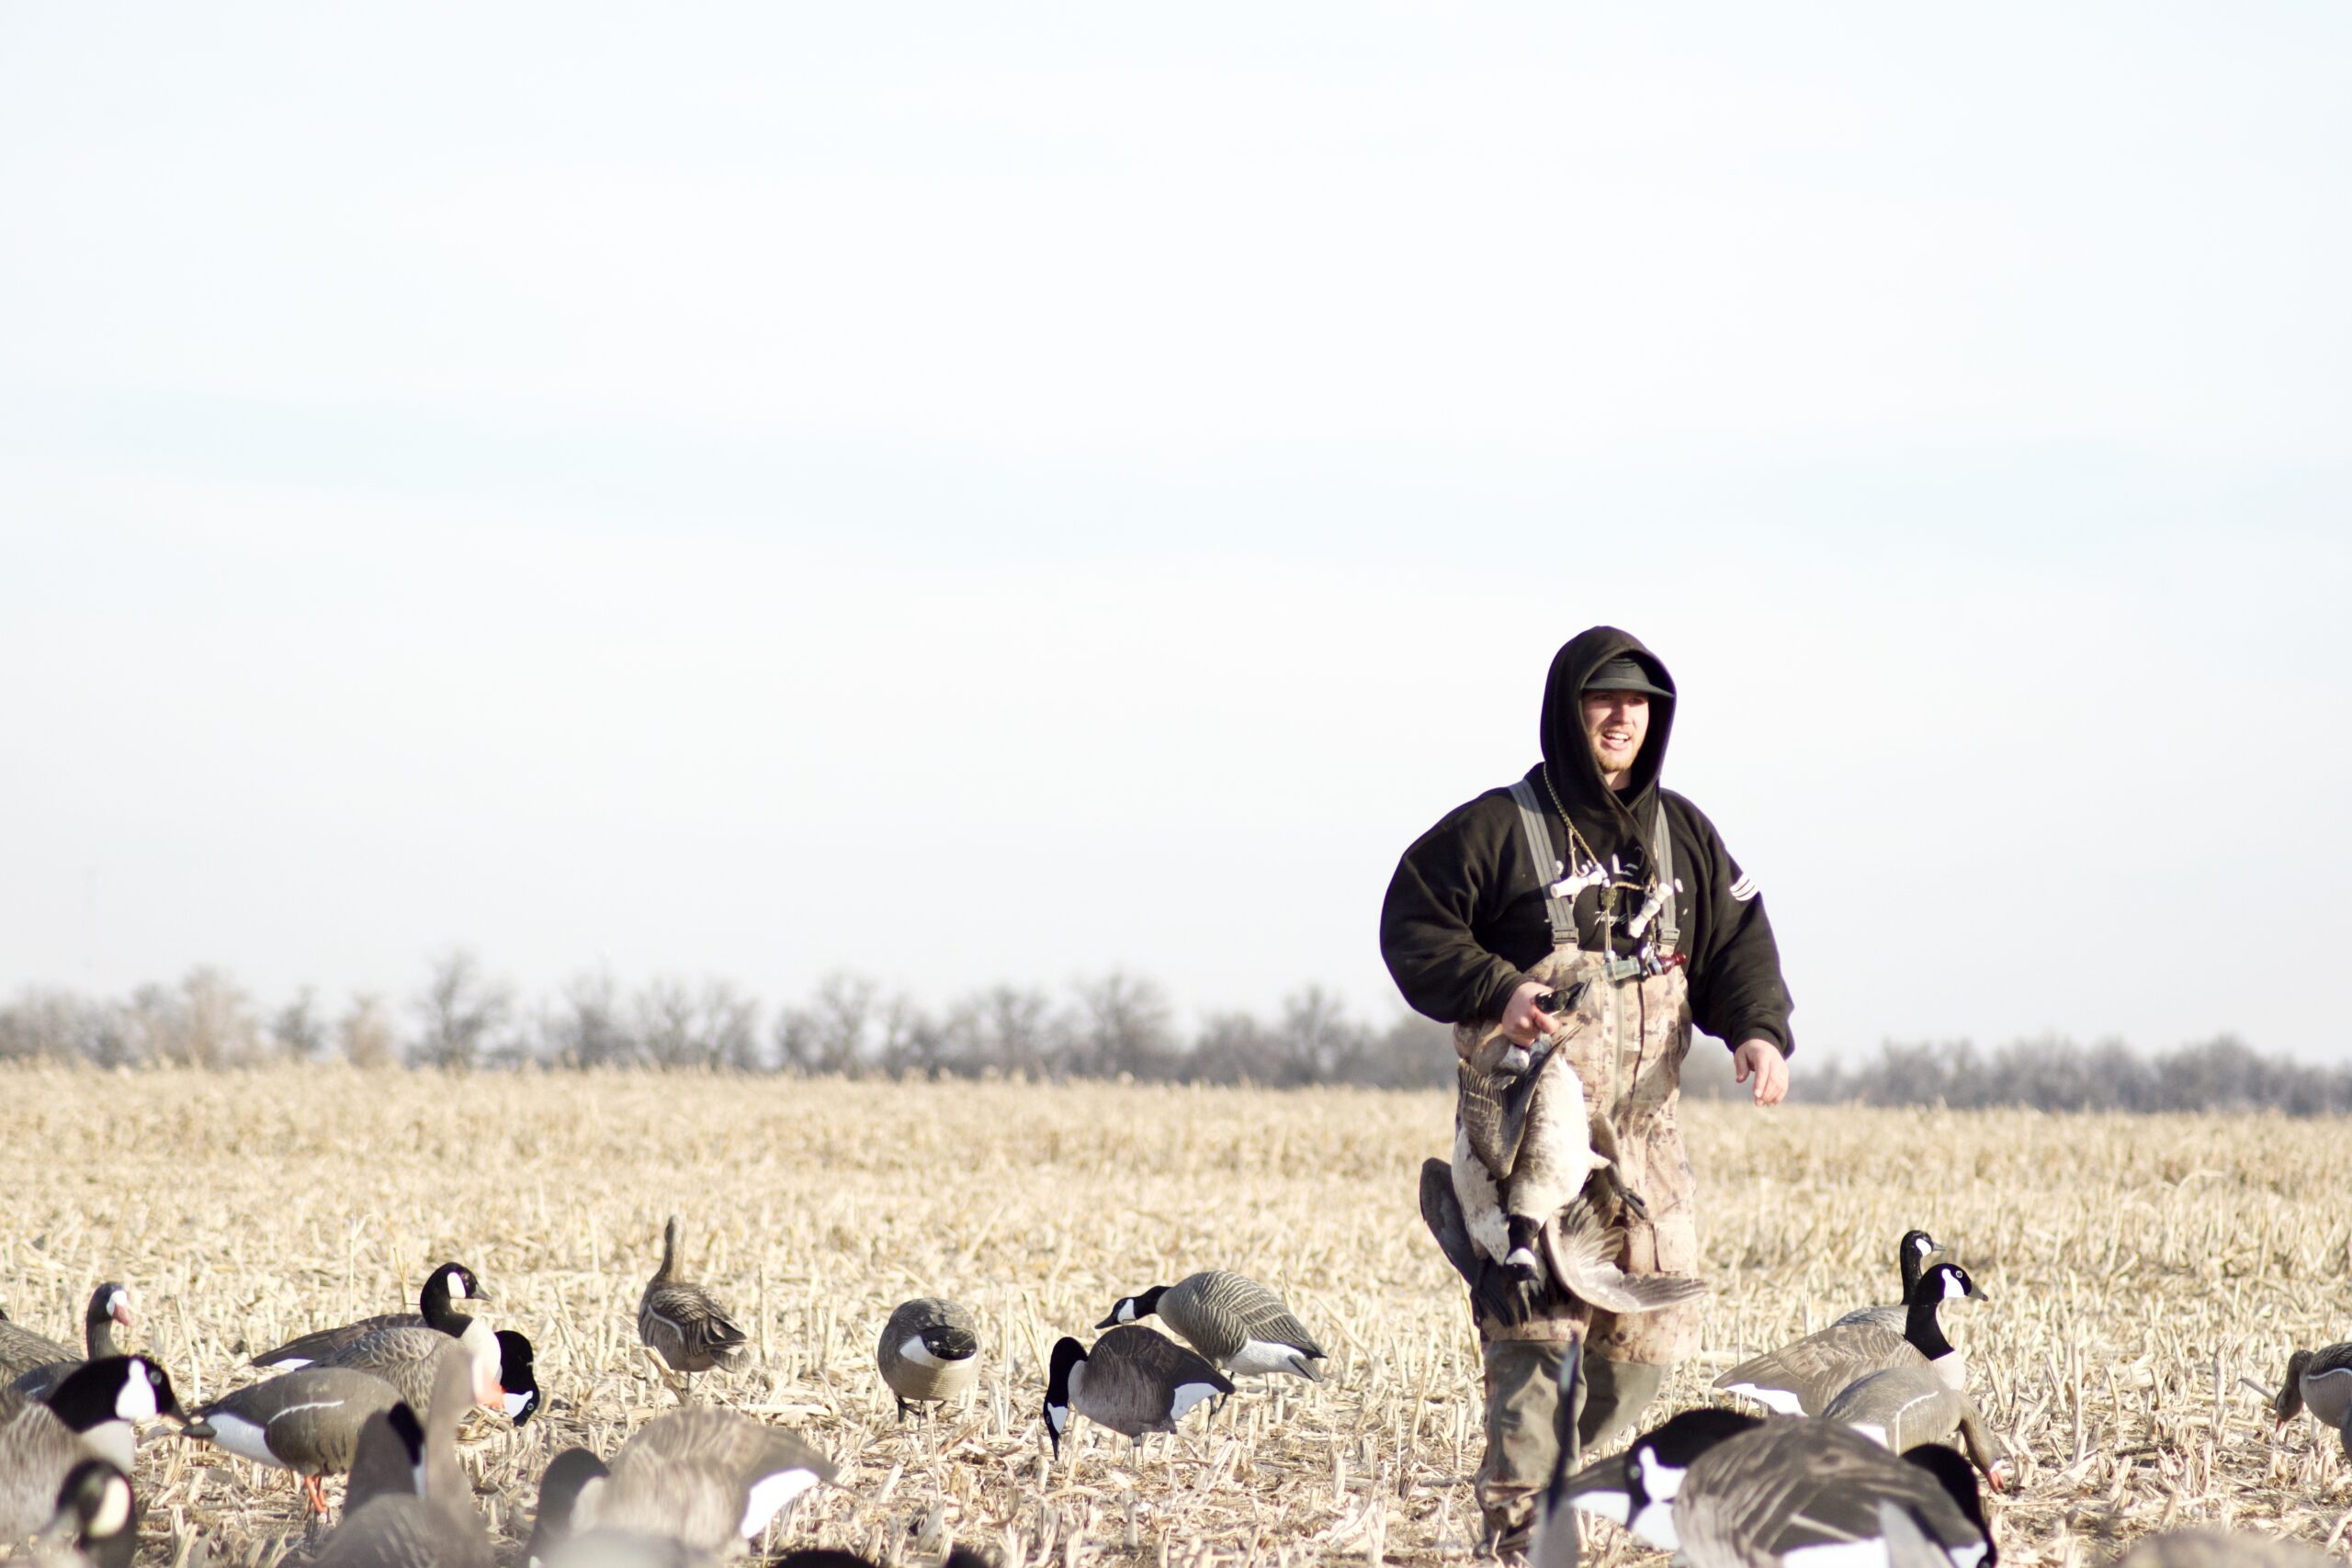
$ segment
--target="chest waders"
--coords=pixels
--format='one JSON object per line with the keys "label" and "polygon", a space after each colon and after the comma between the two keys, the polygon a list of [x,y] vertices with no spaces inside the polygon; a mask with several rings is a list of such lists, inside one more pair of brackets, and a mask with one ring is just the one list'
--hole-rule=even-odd
{"label": "chest waders", "polygon": [[[1679,1073],[1691,1042],[1687,982],[1679,955],[1678,893],[1667,810],[1660,802],[1649,852],[1654,901],[1625,929],[1645,942],[1649,962],[1580,948],[1573,907],[1573,880],[1554,884],[1549,869],[1564,863],[1541,800],[1523,779],[1511,787],[1532,859],[1546,886],[1553,950],[1526,974],[1557,993],[1577,998],[1558,1050],[1581,1082],[1591,1114],[1611,1122],[1621,1179],[1645,1203],[1646,1218],[1626,1213],[1621,1267],[1632,1274],[1694,1274],[1698,1266],[1694,1177],[1682,1143],[1678,1112]],[[1576,1422],[1588,1447],[1633,1419],[1661,1385],[1667,1368],[1696,1352],[1702,1307],[1696,1301],[1647,1313],[1539,1319],[1516,1328],[1482,1320],[1487,1444],[1476,1483],[1490,1541],[1507,1552],[1521,1548],[1567,1423]],[[1581,1337],[1589,1406],[1560,1410],[1556,1381],[1566,1341]],[[1455,1026],[1456,1048],[1466,1057],[1496,1027],[1489,1021]]]}

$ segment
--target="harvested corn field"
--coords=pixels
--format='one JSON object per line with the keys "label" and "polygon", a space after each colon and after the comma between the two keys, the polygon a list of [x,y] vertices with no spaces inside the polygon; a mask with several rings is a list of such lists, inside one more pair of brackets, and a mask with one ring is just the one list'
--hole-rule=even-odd
{"label": "harvested corn field", "polygon": [[[1450,1095],[825,1081],[688,1076],[470,1076],[290,1069],[222,1075],[12,1069],[0,1074],[0,1302],[14,1321],[73,1341],[93,1286],[122,1280],[137,1303],[128,1345],[156,1355],[190,1405],[253,1378],[245,1359],[306,1329],[409,1306],[435,1263],[462,1259],[494,1296],[484,1315],[535,1340],[546,1407],[525,1429],[474,1416],[462,1452],[495,1534],[519,1545],[548,1455],[577,1442],[608,1454],[631,1429],[677,1404],[638,1349],[635,1310],[670,1213],[684,1218],[686,1269],[728,1304],[752,1341],[747,1368],[700,1376],[694,1396],[795,1427],[835,1460],[839,1479],[798,1502],[775,1540],[931,1561],[954,1540],[1008,1563],[1429,1562],[1466,1555],[1477,1536],[1478,1359],[1460,1290],[1416,1216],[1419,1164],[1450,1145]],[[1669,1404],[1691,1403],[1723,1367],[1895,1292],[1894,1241],[1910,1224],[1932,1229],[1992,1299],[1949,1322],[1984,1414],[2020,1461],[2019,1484],[1988,1505],[2005,1562],[2098,1562],[2155,1527],[2220,1521],[2344,1548],[2352,1504],[2337,1438],[2303,1417],[2274,1441],[2266,1407],[2239,1378],[2274,1385],[2292,1347],[2333,1342],[2352,1329],[2352,1156],[2332,1122],[1693,1105],[1685,1110],[1702,1186],[1712,1300],[1703,1354],[1668,1384]],[[1140,1449],[1081,1419],[1051,1461],[1040,1414],[1047,1351],[1062,1333],[1086,1338],[1118,1297],[1211,1266],[1248,1272],[1281,1292],[1330,1354],[1324,1384],[1264,1378]],[[143,1562],[273,1563],[296,1551],[304,1508],[292,1477],[154,1430],[140,1452]],[[931,1422],[900,1422],[873,1364],[877,1332],[895,1303],[925,1293],[963,1302],[980,1323],[979,1392]],[[1660,1562],[1605,1525],[1589,1524],[1588,1562]]]}

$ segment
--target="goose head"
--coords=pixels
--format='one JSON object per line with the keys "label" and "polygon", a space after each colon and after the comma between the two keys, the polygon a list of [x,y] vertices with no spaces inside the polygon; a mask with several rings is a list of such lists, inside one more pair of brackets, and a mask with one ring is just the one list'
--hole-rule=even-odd
{"label": "goose head", "polygon": [[2313,1352],[2307,1348],[2297,1348],[2290,1357],[2281,1388],[2274,1402],[2274,1411],[2278,1431],[2283,1432],[2288,1423],[2303,1409],[2304,1403],[2301,1384],[2302,1376],[2313,1358]]}
{"label": "goose head", "polygon": [[486,1303],[490,1300],[471,1270],[461,1263],[451,1261],[437,1267],[424,1283],[419,1295],[420,1313],[427,1325],[454,1335],[462,1332],[464,1318],[458,1303]]}
{"label": "goose head", "polygon": [[1074,1337],[1064,1337],[1056,1343],[1051,1353],[1048,1385],[1044,1404],[1044,1416],[1057,1458],[1061,1438],[1069,1423],[1072,1373],[1086,1360],[1086,1351]]}
{"label": "goose head", "polygon": [[1672,1505],[1690,1464],[1722,1441],[1762,1425],[1760,1418],[1714,1405],[1684,1410],[1634,1441],[1624,1455],[1627,1506],[1626,1528],[1643,1540],[1664,1551],[1678,1551],[1680,1546],[1673,1520]]}
{"label": "goose head", "polygon": [[1098,1330],[1106,1329],[1155,1314],[1159,1302],[1169,1287],[1155,1286],[1137,1294],[1121,1298],[1106,1317],[1095,1325]]}
{"label": "goose head", "polygon": [[503,1408],[515,1427],[526,1425],[541,1402],[541,1393],[535,1376],[535,1350],[530,1339],[515,1330],[498,1330],[495,1337],[499,1348],[500,1368],[498,1378]]}
{"label": "goose head", "polygon": [[123,1472],[108,1461],[89,1458],[77,1463],[67,1474],[57,1495],[55,1516],[39,1535],[41,1541],[65,1544],[79,1549],[96,1568],[128,1568],[138,1544],[136,1502],[130,1483]]}

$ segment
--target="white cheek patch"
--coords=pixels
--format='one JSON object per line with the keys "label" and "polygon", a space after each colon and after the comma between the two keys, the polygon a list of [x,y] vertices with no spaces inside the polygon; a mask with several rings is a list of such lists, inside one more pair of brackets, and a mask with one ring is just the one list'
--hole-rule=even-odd
{"label": "white cheek patch", "polygon": [[116,1401],[115,1411],[119,1418],[133,1422],[158,1418],[159,1409],[154,1388],[143,1365],[134,1362],[130,1374]]}
{"label": "white cheek patch", "polygon": [[1680,1550],[1679,1535],[1675,1526],[1672,1507],[1668,1503],[1652,1502],[1647,1504],[1628,1521],[1627,1528],[1637,1539],[1659,1551],[1676,1552]]}
{"label": "white cheek patch", "polygon": [[536,1398],[532,1393],[508,1391],[502,1395],[504,1413],[510,1420],[519,1421],[536,1404]]}
{"label": "white cheek patch", "polygon": [[1802,1401],[1793,1392],[1765,1388],[1744,1382],[1726,1386],[1725,1392],[1745,1396],[1764,1404],[1777,1413],[1794,1416],[1803,1416]]}
{"label": "white cheek patch", "polygon": [[1965,1283],[1957,1274],[1947,1274],[1944,1278],[1943,1300],[1957,1300],[1967,1299],[1967,1291]]}
{"label": "white cheek patch", "polygon": [[899,1353],[902,1359],[932,1371],[956,1364],[935,1355],[924,1344],[920,1336],[910,1336],[899,1346]]}
{"label": "white cheek patch", "polygon": [[107,1304],[107,1314],[120,1325],[128,1326],[130,1319],[130,1303],[127,1291],[119,1289],[109,1294]]}
{"label": "white cheek patch", "polygon": [[1048,1403],[1045,1407],[1045,1415],[1050,1429],[1057,1435],[1067,1430],[1069,1416],[1067,1405]]}
{"label": "white cheek patch", "polygon": [[1574,1499],[1575,1506],[1581,1511],[1591,1513],[1621,1526],[1627,1525],[1630,1512],[1630,1495],[1623,1491],[1595,1489],[1577,1495]]}
{"label": "white cheek patch", "polygon": [[764,1477],[750,1488],[745,1510],[738,1533],[747,1539],[758,1534],[786,1505],[816,1484],[819,1478],[813,1471],[804,1468],[796,1468]]}
{"label": "white cheek patch", "polygon": [[132,1504],[130,1487],[121,1476],[110,1476],[106,1482],[100,1502],[88,1525],[86,1533],[95,1538],[113,1537],[123,1531],[130,1525]]}
{"label": "white cheek patch", "polygon": [[1186,1383],[1178,1386],[1173,1392],[1170,1411],[1170,1419],[1181,1417],[1198,1404],[1223,1392],[1212,1383]]}
{"label": "white cheek patch", "polygon": [[1132,1298],[1121,1300],[1115,1314],[1116,1321],[1123,1324],[1135,1322],[1136,1317],[1136,1304]]}
{"label": "white cheek patch", "polygon": [[452,1274],[448,1280],[448,1295],[452,1302],[464,1301],[471,1299],[464,1276]]}

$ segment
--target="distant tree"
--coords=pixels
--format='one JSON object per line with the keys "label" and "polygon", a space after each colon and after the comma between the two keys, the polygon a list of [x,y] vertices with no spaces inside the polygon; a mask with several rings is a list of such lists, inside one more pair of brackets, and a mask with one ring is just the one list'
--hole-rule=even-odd
{"label": "distant tree", "polygon": [[838,971],[824,978],[810,1007],[786,1010],[779,1015],[775,1032],[779,1054],[786,1066],[804,1072],[852,1074],[861,1069],[872,1056],[872,1035],[876,1020],[878,987],[872,979]]}
{"label": "distant tree", "polygon": [[538,1021],[539,1055],[555,1065],[581,1068],[633,1065],[639,1057],[639,1043],[626,1019],[614,977],[607,968],[579,973],[565,984],[558,998],[543,1010]]}
{"label": "distant tree", "polygon": [[345,1062],[357,1068],[375,1070],[390,1066],[396,1058],[398,1044],[391,1010],[383,997],[370,993],[354,993],[345,1012],[336,1021],[334,1032],[337,1047]]}
{"label": "distant tree", "polygon": [[422,1026],[411,1050],[413,1058],[423,1065],[467,1070],[479,1065],[493,1051],[494,1037],[505,1025],[513,1011],[513,990],[503,982],[486,977],[476,956],[464,948],[452,948],[435,959],[426,984],[413,998],[413,1009]]}
{"label": "distant tree", "polygon": [[1244,1011],[1227,1011],[1209,1016],[1203,1022],[1184,1067],[1184,1075],[1189,1081],[1226,1085],[1266,1081],[1269,1064],[1274,1060],[1278,1048],[1259,1019]]}
{"label": "distant tree", "polygon": [[724,981],[708,980],[695,987],[683,980],[672,978],[651,981],[634,998],[631,1012],[642,1053],[648,1061],[662,1066],[756,1070],[761,1065],[756,1029],[757,1005]]}
{"label": "distant tree", "polygon": [[304,986],[273,1015],[268,1031],[271,1041],[279,1055],[295,1062],[319,1059],[326,1044],[327,1024],[318,1010],[314,987]]}
{"label": "distant tree", "polygon": [[1010,1076],[1027,1077],[1042,1074],[1060,1049],[1060,1032],[1050,998],[1042,990],[1001,985],[969,998],[956,1010],[949,1027],[963,1043],[959,1055],[964,1070],[976,1073],[993,1071]]}
{"label": "distant tree", "polygon": [[1267,1066],[1266,1081],[1278,1088],[1353,1081],[1367,1048],[1365,1032],[1347,1018],[1340,999],[1319,986],[1312,985],[1284,999],[1281,1020],[1272,1036],[1274,1057]]}
{"label": "distant tree", "polygon": [[1103,976],[1077,982],[1072,987],[1074,1001],[1061,1066],[1062,1073],[1083,1077],[1114,1077],[1125,1074],[1143,1080],[1168,1077],[1178,1064],[1170,1010],[1165,996],[1154,983],[1115,970]]}
{"label": "distant tree", "polygon": [[125,1043],[135,1058],[167,1065],[213,1068],[251,1062],[260,1052],[260,1035],[247,996],[220,971],[205,965],[191,970],[175,988],[147,984],[134,991],[129,1003]]}
{"label": "distant tree", "polygon": [[107,1067],[135,1060],[119,1006],[92,1000],[68,989],[33,987],[20,991],[16,998],[0,1010],[0,1058],[62,1062],[85,1060]]}

